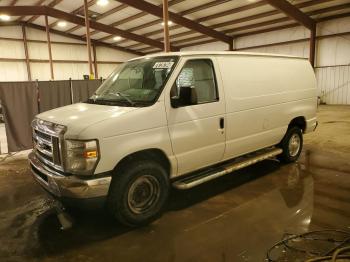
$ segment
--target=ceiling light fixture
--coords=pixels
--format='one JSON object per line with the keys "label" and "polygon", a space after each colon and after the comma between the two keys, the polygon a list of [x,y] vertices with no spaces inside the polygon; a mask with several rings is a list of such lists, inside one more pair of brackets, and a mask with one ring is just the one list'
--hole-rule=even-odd
{"label": "ceiling light fixture", "polygon": [[120,41],[122,38],[120,36],[116,36],[112,39],[115,41]]}
{"label": "ceiling light fixture", "polygon": [[98,0],[97,3],[97,5],[102,6],[106,6],[109,2],[109,0]]}
{"label": "ceiling light fixture", "polygon": [[64,27],[68,24],[64,21],[60,21],[56,24],[60,27]]}
{"label": "ceiling light fixture", "polygon": [[[173,22],[172,21],[168,21],[168,26],[174,25],[173,24]],[[161,25],[164,26],[164,22],[162,22]]]}
{"label": "ceiling light fixture", "polygon": [[10,16],[5,14],[1,14],[0,16],[0,20],[3,21],[9,21],[10,20]]}

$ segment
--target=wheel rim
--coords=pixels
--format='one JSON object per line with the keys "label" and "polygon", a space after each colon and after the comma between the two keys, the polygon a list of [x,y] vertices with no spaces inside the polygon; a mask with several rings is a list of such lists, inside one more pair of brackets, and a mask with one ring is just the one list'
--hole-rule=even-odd
{"label": "wheel rim", "polygon": [[160,194],[160,186],[158,180],[154,176],[148,175],[143,175],[135,180],[130,187],[128,194],[128,205],[130,209],[133,213],[138,214],[144,213],[148,211],[158,202]]}
{"label": "wheel rim", "polygon": [[295,157],[299,152],[301,144],[301,140],[298,134],[293,134],[290,139],[289,142],[289,153],[291,157]]}

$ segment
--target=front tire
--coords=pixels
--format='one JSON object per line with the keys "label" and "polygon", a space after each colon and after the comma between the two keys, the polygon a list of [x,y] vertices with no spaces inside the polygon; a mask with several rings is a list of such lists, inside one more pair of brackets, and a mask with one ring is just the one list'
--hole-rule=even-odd
{"label": "front tire", "polygon": [[284,163],[288,163],[295,162],[299,157],[301,153],[303,145],[303,140],[302,131],[299,127],[294,127],[288,129],[286,134],[279,145],[279,147],[284,151],[278,157],[279,160]]}
{"label": "front tire", "polygon": [[149,224],[159,216],[167,199],[169,191],[169,181],[167,172],[160,164],[152,161],[142,160],[123,165],[113,177],[111,183],[107,201],[107,205],[108,209],[117,220],[123,224],[129,226],[137,226]]}

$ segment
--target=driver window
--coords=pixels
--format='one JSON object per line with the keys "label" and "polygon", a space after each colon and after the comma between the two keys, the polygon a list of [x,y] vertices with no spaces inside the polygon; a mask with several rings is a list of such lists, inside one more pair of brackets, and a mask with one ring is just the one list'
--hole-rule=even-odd
{"label": "driver window", "polygon": [[217,90],[216,85],[212,61],[208,59],[197,59],[187,61],[181,71],[177,78],[174,86],[171,91],[171,97],[178,97],[180,92],[180,87],[193,87],[196,91],[198,104],[204,103],[213,102],[218,100]]}

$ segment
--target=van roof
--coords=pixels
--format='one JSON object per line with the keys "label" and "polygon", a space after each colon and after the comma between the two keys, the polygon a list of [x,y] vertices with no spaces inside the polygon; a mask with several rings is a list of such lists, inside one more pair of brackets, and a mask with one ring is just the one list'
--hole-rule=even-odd
{"label": "van roof", "polygon": [[[235,55],[254,56],[263,56],[274,57],[289,58],[302,59],[306,59],[308,58],[293,56],[278,54],[262,53],[248,52],[228,51],[181,51],[179,52],[169,52],[167,53],[163,52],[155,53],[143,56],[141,58],[151,57],[164,56],[189,56],[210,55]],[[140,57],[139,57],[131,59],[131,60],[140,59]]]}

